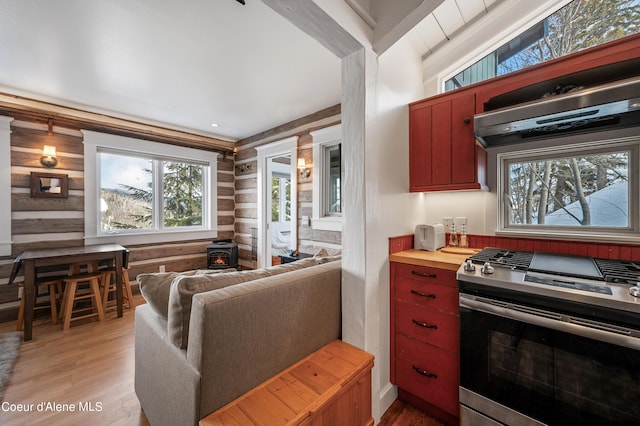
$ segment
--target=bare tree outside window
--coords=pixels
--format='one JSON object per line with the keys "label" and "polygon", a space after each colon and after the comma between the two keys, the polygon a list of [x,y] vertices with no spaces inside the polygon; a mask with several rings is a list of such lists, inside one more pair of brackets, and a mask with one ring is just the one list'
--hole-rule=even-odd
{"label": "bare tree outside window", "polygon": [[626,228],[630,226],[629,215],[629,189],[628,180],[630,151],[620,151],[556,158],[525,160],[513,160],[507,162],[507,189],[504,193],[510,225],[535,225],[588,227],[593,226],[603,227]]}

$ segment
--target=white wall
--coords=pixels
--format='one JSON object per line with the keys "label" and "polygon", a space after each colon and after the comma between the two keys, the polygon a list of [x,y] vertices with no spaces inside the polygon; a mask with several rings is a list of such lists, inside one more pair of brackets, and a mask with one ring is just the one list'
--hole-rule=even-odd
{"label": "white wall", "polygon": [[379,347],[376,356],[376,366],[379,372],[375,377],[379,382],[379,405],[382,415],[396,397],[396,388],[390,384],[390,299],[388,249],[389,237],[412,233],[415,225],[421,219],[425,206],[423,194],[409,194],[408,147],[409,130],[408,123],[408,103],[422,96],[422,77],[420,56],[407,43],[400,41],[378,58],[378,72],[376,84],[376,115],[367,129],[366,154],[366,191],[367,195],[366,218],[366,258],[367,306],[376,306],[375,315],[367,316],[366,329],[370,341],[379,341]]}

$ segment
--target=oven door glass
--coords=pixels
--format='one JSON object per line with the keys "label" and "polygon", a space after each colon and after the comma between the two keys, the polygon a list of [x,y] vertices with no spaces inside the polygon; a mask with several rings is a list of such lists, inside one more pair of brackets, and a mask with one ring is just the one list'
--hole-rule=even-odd
{"label": "oven door glass", "polygon": [[640,352],[635,350],[593,340],[461,307],[461,386],[521,413],[550,425],[575,425],[579,424],[618,425],[638,424],[640,417]]}

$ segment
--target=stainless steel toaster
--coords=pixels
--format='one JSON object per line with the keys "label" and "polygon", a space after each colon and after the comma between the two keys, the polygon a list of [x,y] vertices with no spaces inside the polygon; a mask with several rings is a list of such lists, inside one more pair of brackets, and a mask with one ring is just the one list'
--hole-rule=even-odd
{"label": "stainless steel toaster", "polygon": [[416,226],[414,236],[414,249],[431,251],[435,251],[445,246],[445,232],[443,224],[420,224]]}

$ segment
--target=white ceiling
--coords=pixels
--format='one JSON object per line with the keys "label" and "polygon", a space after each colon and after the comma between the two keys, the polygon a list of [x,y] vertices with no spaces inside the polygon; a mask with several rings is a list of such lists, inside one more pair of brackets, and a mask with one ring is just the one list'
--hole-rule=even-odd
{"label": "white ceiling", "polygon": [[[340,99],[340,60],[317,42],[294,26],[259,0],[247,0],[244,6],[233,0],[115,0],[103,1],[69,0],[44,1],[30,0],[0,0],[0,92],[82,109],[232,141],[245,138],[339,103]],[[431,52],[478,15],[484,14],[495,0],[446,0],[409,34],[422,52]]]}
{"label": "white ceiling", "polygon": [[472,23],[485,16],[490,12],[492,6],[505,0],[446,0],[430,14],[411,30],[407,35],[411,40],[418,51],[425,55],[432,53],[446,42],[458,34]]}
{"label": "white ceiling", "polygon": [[[30,0],[0,0],[0,92],[6,93],[160,125],[229,140],[241,139],[340,103],[340,60],[259,0],[248,0],[244,6],[233,0],[115,0],[103,1],[69,0],[44,1]],[[210,125],[214,122],[220,124],[216,129]]]}

